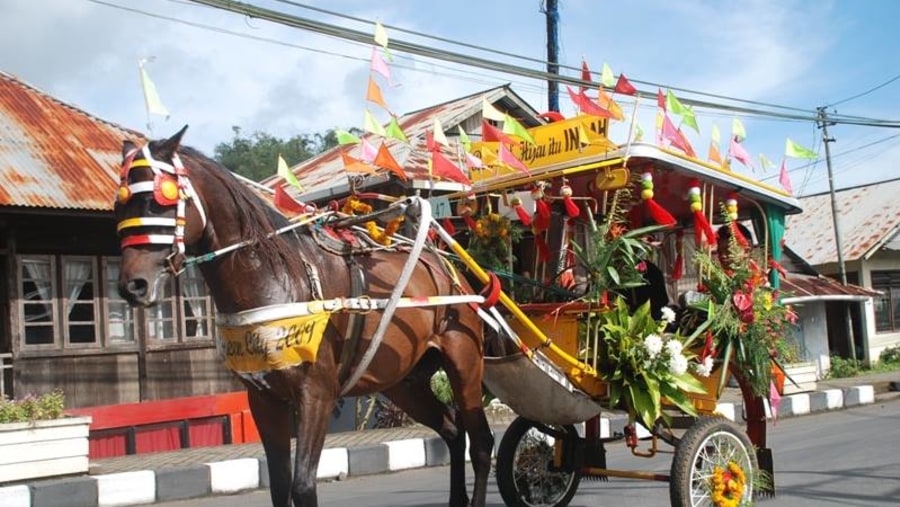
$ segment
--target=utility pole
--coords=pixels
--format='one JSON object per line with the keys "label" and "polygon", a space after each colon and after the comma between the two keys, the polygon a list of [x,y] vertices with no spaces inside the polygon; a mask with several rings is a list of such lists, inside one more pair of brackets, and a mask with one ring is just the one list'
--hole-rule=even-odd
{"label": "utility pole", "polygon": [[[544,12],[546,16],[547,36],[547,72],[555,75],[559,75],[558,56],[558,25],[559,17],[558,4],[557,0],[545,0]],[[558,83],[555,79],[548,80],[548,110],[559,112]]]}
{"label": "utility pole", "polygon": [[[825,106],[817,108],[817,123],[822,130],[826,159],[832,217],[838,264],[839,277],[842,285],[847,285],[847,273],[842,248],[842,237],[839,222],[839,217],[830,152],[830,143],[835,142],[835,138],[829,137],[827,127],[835,124],[828,121]],[[851,358],[856,361],[856,352],[855,339],[853,335],[851,312],[849,306],[845,304],[845,329],[848,339]]]}

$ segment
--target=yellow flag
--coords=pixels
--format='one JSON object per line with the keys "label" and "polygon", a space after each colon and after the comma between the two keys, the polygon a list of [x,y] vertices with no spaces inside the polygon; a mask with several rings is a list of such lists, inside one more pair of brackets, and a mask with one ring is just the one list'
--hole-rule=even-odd
{"label": "yellow flag", "polygon": [[306,191],[281,155],[279,153],[277,164],[277,175],[290,184],[298,188],[302,192]]}
{"label": "yellow flag", "polygon": [[144,59],[139,64],[141,81],[145,99],[145,103],[148,113],[157,114],[168,118],[170,114],[169,110],[165,107],[160,98],[155,85],[151,80],[144,67]]}
{"label": "yellow flag", "polygon": [[505,115],[488,102],[486,98],[482,97],[482,115],[484,118],[500,122],[503,122],[505,119]]}
{"label": "yellow flag", "polygon": [[378,44],[384,48],[387,48],[388,42],[388,36],[384,27],[379,21],[376,21],[375,26],[374,41]]}
{"label": "yellow flag", "polygon": [[615,85],[615,80],[614,75],[609,65],[604,62],[602,67],[601,74],[601,81],[602,85],[606,87],[611,88]]}
{"label": "yellow flag", "polygon": [[381,124],[377,122],[371,113],[368,109],[366,109],[364,119],[364,130],[384,137],[385,135],[385,129]]}

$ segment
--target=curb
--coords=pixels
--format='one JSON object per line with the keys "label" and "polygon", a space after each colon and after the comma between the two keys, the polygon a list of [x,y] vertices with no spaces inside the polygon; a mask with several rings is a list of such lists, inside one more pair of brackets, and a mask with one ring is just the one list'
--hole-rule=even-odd
{"label": "curb", "polygon": [[[228,494],[268,487],[269,481],[265,458],[243,458],[178,468],[127,472],[42,481],[29,484],[0,487],[0,505],[7,507],[96,507],[137,505],[188,499],[220,494]],[[391,441],[355,448],[327,448],[323,450],[317,475],[318,480],[341,480],[352,477],[449,464],[449,451],[441,438],[435,436]],[[779,419],[875,403],[875,391],[872,384],[852,387],[794,394],[783,397],[777,415]],[[605,438],[622,431],[626,422],[623,417],[601,418],[601,436]],[[743,411],[741,404],[719,403],[716,411],[732,420]],[[502,437],[503,429],[494,428],[495,443],[494,454]],[[639,427],[639,437],[650,436],[647,431]],[[767,404],[767,416],[772,416]]]}

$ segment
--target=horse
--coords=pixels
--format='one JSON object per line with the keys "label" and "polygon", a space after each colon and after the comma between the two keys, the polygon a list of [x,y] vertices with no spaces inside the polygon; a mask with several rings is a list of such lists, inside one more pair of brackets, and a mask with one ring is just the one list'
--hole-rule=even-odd
{"label": "horse", "polygon": [[[482,405],[483,343],[482,323],[472,303],[454,302],[443,305],[397,308],[390,320],[380,321],[387,311],[371,311],[375,302],[391,295],[410,256],[403,248],[371,248],[349,254],[332,238],[331,248],[317,235],[329,228],[313,223],[291,229],[291,221],[225,167],[181,142],[187,126],[169,138],[140,145],[124,140],[121,181],[114,207],[121,244],[122,262],[118,290],[132,306],[147,307],[157,304],[163,282],[179,273],[190,260],[207,259],[197,264],[217,308],[218,340],[225,340],[226,363],[237,373],[247,389],[250,410],[258,428],[267,460],[271,500],[274,507],[312,507],[317,505],[316,476],[329,419],[340,397],[381,393],[417,421],[435,430],[448,446],[450,457],[450,507],[470,505],[465,479],[466,433],[475,477],[471,506],[484,507],[493,439]],[[433,250],[426,249],[412,267],[403,295],[408,300],[422,300],[435,295],[462,298],[473,290],[461,277],[455,277]],[[446,372],[454,393],[454,409],[438,401],[430,387],[430,377],[441,366]],[[304,309],[316,319],[296,325],[284,310]],[[274,314],[289,324],[262,329],[244,324],[271,321]],[[284,351],[303,341],[313,349],[290,354]],[[379,332],[383,339],[375,351],[367,347]],[[261,364],[256,359],[266,352],[277,360]],[[292,469],[290,443],[296,435],[296,450]],[[357,312],[348,307],[350,299],[365,308]]]}

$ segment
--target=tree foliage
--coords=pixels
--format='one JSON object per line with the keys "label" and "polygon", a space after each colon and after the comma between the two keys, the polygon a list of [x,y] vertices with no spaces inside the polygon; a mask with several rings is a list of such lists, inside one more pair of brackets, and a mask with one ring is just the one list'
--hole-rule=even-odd
{"label": "tree foliage", "polygon": [[[255,181],[259,181],[276,174],[278,155],[282,156],[290,167],[317,155],[337,145],[336,129],[329,129],[325,133],[299,134],[287,139],[282,139],[265,132],[255,131],[247,137],[239,126],[232,126],[234,136],[231,141],[217,144],[214,149],[214,159],[236,173]],[[349,129],[353,132],[360,129]]]}

